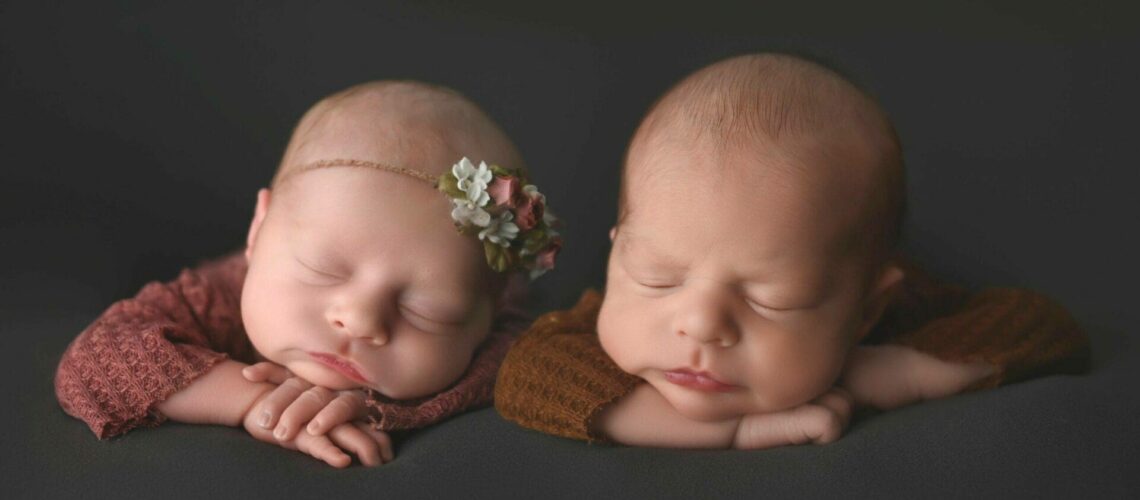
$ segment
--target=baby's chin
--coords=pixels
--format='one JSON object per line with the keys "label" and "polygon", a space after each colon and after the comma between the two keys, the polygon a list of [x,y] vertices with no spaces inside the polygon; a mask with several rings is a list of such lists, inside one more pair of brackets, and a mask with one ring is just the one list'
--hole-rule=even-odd
{"label": "baby's chin", "polygon": [[362,384],[338,374],[332,370],[312,362],[296,362],[285,365],[294,375],[314,385],[320,386],[332,390],[348,390],[362,388]]}

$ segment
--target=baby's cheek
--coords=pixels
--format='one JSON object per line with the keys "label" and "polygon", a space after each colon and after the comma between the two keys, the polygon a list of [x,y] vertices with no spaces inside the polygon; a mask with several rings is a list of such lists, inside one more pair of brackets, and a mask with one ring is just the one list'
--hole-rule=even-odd
{"label": "baby's cheek", "polygon": [[434,339],[423,338],[400,353],[394,360],[398,360],[396,365],[380,368],[385,373],[394,378],[389,385],[389,396],[399,399],[407,399],[425,396],[441,391],[451,385],[465,373],[473,357],[473,350],[467,347],[458,339],[451,339],[439,342]]}
{"label": "baby's cheek", "polygon": [[774,373],[770,370],[767,376],[781,381],[773,391],[779,395],[778,402],[780,407],[789,408],[812,400],[826,392],[834,383],[842,368],[843,357],[840,353],[842,346],[836,345],[834,340],[803,343],[793,341],[782,349],[783,355],[779,356],[778,373]]}
{"label": "baby's cheek", "polygon": [[[642,313],[642,307],[634,300],[624,300],[617,297],[607,298],[599,314],[598,328],[599,340],[603,349],[617,365],[624,371],[635,374],[646,368],[645,351],[652,348],[652,338],[646,333],[648,320]],[[639,316],[644,321],[638,321]]]}

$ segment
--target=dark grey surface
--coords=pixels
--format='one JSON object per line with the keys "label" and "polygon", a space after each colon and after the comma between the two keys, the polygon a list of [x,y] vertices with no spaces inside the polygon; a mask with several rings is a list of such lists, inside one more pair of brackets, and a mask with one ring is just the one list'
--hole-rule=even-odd
{"label": "dark grey surface", "polygon": [[[841,496],[1128,497],[1139,492],[1140,355],[1137,351],[1137,163],[1135,155],[1140,24],[1125,2],[1063,5],[957,2],[886,5],[834,1],[819,5],[585,7],[566,3],[553,12],[525,4],[489,8],[429,3],[348,2],[168,3],[22,2],[0,5],[0,259],[0,334],[4,364],[1,496],[25,498],[142,496],[189,497],[566,496]],[[539,283],[535,310],[567,307],[584,287],[601,285],[616,196],[616,172],[626,141],[648,104],[678,77],[723,56],[761,49],[796,49],[834,62],[879,96],[896,123],[906,149],[911,204],[905,246],[940,275],[972,285],[999,284],[1035,287],[1068,305],[1093,339],[1094,369],[1087,377],[1053,377],[897,411],[862,421],[835,445],[748,452],[689,452],[588,446],[519,429],[485,409],[400,439],[396,461],[379,469],[335,470],[301,455],[256,442],[235,429],[169,425],[101,442],[57,407],[51,387],[53,368],[66,343],[112,301],[131,295],[147,280],[171,278],[182,267],[240,246],[258,187],[267,183],[294,122],[309,104],[326,94],[368,79],[407,77],[451,85],[483,105],[515,139],[552,204],[569,223],[569,240],[558,271]]]}

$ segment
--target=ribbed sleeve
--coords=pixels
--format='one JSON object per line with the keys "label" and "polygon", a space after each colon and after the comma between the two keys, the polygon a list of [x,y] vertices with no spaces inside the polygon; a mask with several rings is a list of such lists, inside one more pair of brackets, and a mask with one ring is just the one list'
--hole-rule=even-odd
{"label": "ribbed sleeve", "polygon": [[887,342],[913,348],[943,360],[958,363],[985,362],[997,368],[993,374],[971,386],[971,390],[996,387],[1001,384],[1019,381],[1038,374],[1077,371],[1082,370],[1087,359],[1087,338],[1063,307],[1041,294],[1022,289],[990,288],[976,293],[955,313],[934,319],[915,329],[898,334]]}
{"label": "ribbed sleeve", "polygon": [[508,353],[500,371],[495,393],[495,407],[503,417],[534,430],[570,438],[593,441],[604,437],[591,433],[590,425],[597,413],[608,404],[629,393],[642,380],[624,372],[614,364],[599,344],[595,326],[602,297],[593,290],[585,292],[574,309],[542,315],[518,340]]}
{"label": "ribbed sleeve", "polygon": [[1088,368],[1088,339],[1064,307],[1040,293],[1021,288],[987,288],[971,294],[964,288],[937,280],[912,263],[904,262],[902,266],[906,276],[868,341],[906,346],[948,362],[963,363],[984,362],[996,367],[994,373],[972,385],[968,390],[989,388],[1046,373],[1078,372]]}
{"label": "ribbed sleeve", "polygon": [[230,353],[239,357],[249,357],[253,351],[241,328],[240,311],[240,288],[245,269],[244,257],[236,255],[208,264],[194,270],[185,270],[173,282],[148,284],[133,298],[115,303],[79,335],[69,346],[61,358],[55,377],[56,394],[62,408],[69,414],[84,421],[100,439],[124,433],[136,427],[158,425],[166,418],[153,407],[190,383]]}

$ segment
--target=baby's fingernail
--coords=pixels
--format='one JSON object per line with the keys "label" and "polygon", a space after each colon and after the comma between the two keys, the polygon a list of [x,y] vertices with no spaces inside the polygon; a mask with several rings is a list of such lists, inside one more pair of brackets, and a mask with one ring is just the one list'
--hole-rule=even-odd
{"label": "baby's fingernail", "polygon": [[316,421],[312,421],[307,427],[307,431],[311,434],[315,434],[318,430],[320,426],[318,422]]}
{"label": "baby's fingernail", "polygon": [[285,437],[287,430],[287,428],[283,426],[278,426],[276,430],[274,432],[275,437],[279,439],[283,439]]}
{"label": "baby's fingernail", "polygon": [[271,418],[271,414],[267,411],[263,411],[258,421],[258,425],[263,428],[267,428]]}

